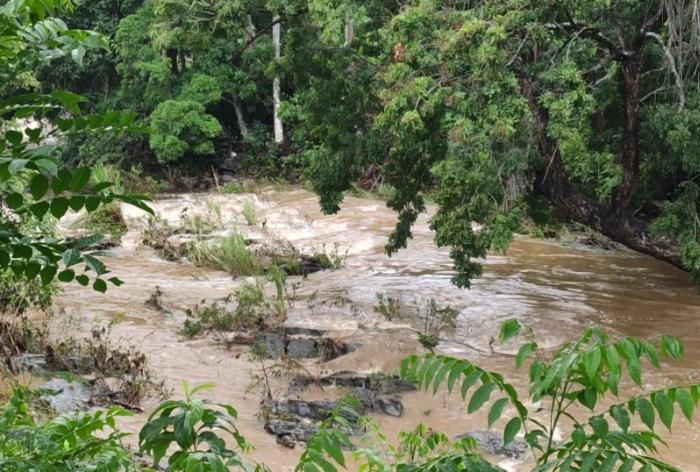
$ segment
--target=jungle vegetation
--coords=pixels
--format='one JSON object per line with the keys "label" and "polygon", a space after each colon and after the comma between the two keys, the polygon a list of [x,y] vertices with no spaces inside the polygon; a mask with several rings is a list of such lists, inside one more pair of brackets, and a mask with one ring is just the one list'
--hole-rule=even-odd
{"label": "jungle vegetation", "polygon": [[[68,240],[55,235],[54,223],[70,210],[92,213],[119,200],[149,211],[146,197],[115,190],[112,182],[92,179],[95,163],[112,164],[162,178],[225,166],[240,172],[310,180],[325,212],[336,212],[353,183],[367,176],[389,187],[388,205],[400,216],[386,248],[390,254],[406,245],[428,195],[438,206],[431,223],[438,245],[451,248],[456,284],[465,287],[482,271],[477,261],[490,250],[505,250],[523,221],[571,220],[583,224],[627,246],[687,270],[697,280],[700,276],[698,156],[700,24],[697,2],[689,0],[474,0],[286,0],[95,0],[3,0],[0,9],[0,261],[1,276],[18,284],[80,283],[102,292],[122,281],[110,276],[92,237]],[[642,360],[662,369],[660,358],[682,358],[682,344],[666,335],[652,340],[611,336],[593,327],[553,352],[543,352],[530,340],[518,350],[517,367],[529,365],[530,401],[550,404],[549,417],[532,412],[500,373],[486,371],[469,361],[431,354],[405,359],[401,376],[431,390],[459,388],[471,414],[488,404],[490,424],[508,415],[503,437],[506,444],[521,433],[531,450],[536,471],[677,470],[653,455],[660,443],[659,426],[671,429],[677,408],[690,420],[700,399],[700,386],[687,385],[628,395],[619,390],[623,376],[642,388]],[[0,469],[13,471],[136,470],[142,467],[124,447],[114,418],[126,413],[119,408],[41,421],[29,410],[28,392],[18,389],[0,414]],[[219,471],[236,468],[265,470],[265,465],[246,465],[244,455],[251,447],[236,429],[236,409],[195,398],[202,388],[185,389],[185,399],[161,403],[139,434],[139,451],[169,470]],[[393,448],[373,439],[382,449],[362,447],[346,433],[361,423],[370,434],[377,430],[353,413],[352,400],[324,423],[301,457],[297,471],[339,470],[350,452],[366,471],[501,470],[480,457],[469,440],[451,444],[445,436],[418,427]],[[520,334],[521,325],[508,321],[500,334],[503,342]],[[572,421],[570,435],[555,441],[555,429],[565,417]],[[610,394],[621,400],[603,412],[595,406]],[[569,410],[574,403],[592,411],[591,417],[575,417]]]}

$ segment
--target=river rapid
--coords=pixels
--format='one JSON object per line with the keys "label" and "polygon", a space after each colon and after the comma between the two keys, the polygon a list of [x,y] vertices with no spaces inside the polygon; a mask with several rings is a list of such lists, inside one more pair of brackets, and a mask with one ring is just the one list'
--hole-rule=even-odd
{"label": "river rapid", "polygon": [[[342,269],[289,278],[287,284],[295,299],[289,313],[287,325],[331,330],[334,337],[360,345],[358,350],[327,363],[309,362],[304,367],[315,374],[347,370],[362,372],[396,371],[402,357],[420,350],[414,332],[401,322],[390,323],[374,310],[377,291],[399,298],[408,305],[419,304],[431,297],[460,311],[456,328],[437,349],[450,355],[466,357],[486,368],[500,371],[526,396],[528,375],[513,368],[517,343],[499,347],[493,355],[488,346],[503,321],[514,317],[533,329],[541,346],[553,347],[579,334],[585,327],[597,325],[616,335],[653,336],[661,333],[679,336],[685,344],[687,357],[643,378],[649,388],[700,381],[700,295],[684,273],[648,257],[625,250],[604,251],[581,247],[565,247],[554,242],[518,237],[506,254],[489,256],[484,263],[484,275],[467,291],[451,285],[451,263],[447,252],[435,247],[425,214],[419,220],[408,248],[389,258],[384,253],[384,245],[397,217],[381,201],[348,196],[337,215],[322,216],[315,195],[302,189],[270,190],[249,195],[183,194],[158,199],[151,205],[161,217],[176,223],[182,214],[219,213],[224,227],[289,241],[305,254],[324,248],[347,253]],[[140,246],[139,229],[145,218],[139,210],[123,207],[131,228],[106,265],[126,284],[102,294],[71,284],[58,297],[59,308],[89,322],[115,322],[112,335],[138,347],[147,357],[151,368],[178,397],[181,379],[193,384],[212,382],[216,385],[206,395],[216,401],[233,404],[238,410],[240,430],[256,448],[251,457],[264,462],[274,471],[291,471],[301,451],[277,446],[275,437],[267,434],[257,416],[261,395],[249,389],[260,364],[251,360],[242,346],[228,350],[207,337],[185,341],[177,334],[185,309],[203,300],[214,301],[233,292],[243,282],[225,273],[198,268],[190,264],[164,261],[152,249]],[[375,416],[389,438],[422,422],[452,437],[486,427],[485,414],[467,415],[462,399],[444,394],[411,393],[402,395],[405,411],[401,418]],[[663,434],[670,447],[660,451],[661,456],[686,472],[700,471],[700,429],[678,419],[671,436]],[[172,314],[161,313],[144,304],[158,286],[162,294],[162,306]],[[258,225],[249,228],[242,215],[246,201],[254,206]],[[135,433],[146,419],[145,413],[124,420],[124,429]],[[530,464],[502,459],[501,466],[514,471],[530,470]],[[275,379],[276,392],[283,395],[288,379]],[[157,401],[151,398],[143,405],[147,412]],[[312,389],[306,397],[325,395]]]}

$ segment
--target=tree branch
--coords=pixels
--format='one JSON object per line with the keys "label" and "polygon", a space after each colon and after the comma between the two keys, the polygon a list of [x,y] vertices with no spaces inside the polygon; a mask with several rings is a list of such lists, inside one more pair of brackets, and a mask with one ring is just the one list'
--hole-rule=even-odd
{"label": "tree branch", "polygon": [[679,105],[682,110],[685,107],[686,99],[684,91],[683,80],[677,68],[675,60],[671,51],[664,43],[661,37],[657,34],[653,32],[646,32],[645,37],[655,40],[659,44],[663,51],[665,56],[668,61],[673,75],[675,79],[677,90],[678,88],[680,104]]}

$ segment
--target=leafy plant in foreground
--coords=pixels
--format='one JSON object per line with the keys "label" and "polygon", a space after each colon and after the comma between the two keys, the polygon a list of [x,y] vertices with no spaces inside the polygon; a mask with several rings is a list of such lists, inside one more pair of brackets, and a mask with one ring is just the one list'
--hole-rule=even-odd
{"label": "leafy plant in foreground", "polygon": [[[159,405],[149,418],[148,422],[142,429],[139,436],[139,444],[142,451],[152,455],[156,467],[165,456],[170,446],[177,446],[177,451],[168,456],[168,471],[174,472],[179,471],[226,471],[233,467],[248,470],[239,453],[226,446],[225,438],[233,439],[241,452],[248,452],[252,447],[239,432],[236,425],[237,411],[231,406],[194,398],[195,395],[211,387],[209,384],[199,385],[190,390],[187,384],[183,382],[185,399],[165,401]],[[266,470],[261,466],[256,466],[254,470]]]}
{"label": "leafy plant in foreground", "polygon": [[[613,338],[598,328],[589,328],[576,340],[565,344],[551,354],[544,353],[533,340],[523,345],[516,356],[516,365],[519,369],[530,357],[530,400],[532,404],[542,403],[545,407],[545,414],[527,408],[512,385],[506,382],[500,374],[483,370],[469,361],[440,355],[411,356],[402,363],[402,375],[435,392],[444,384],[450,392],[458,388],[464,400],[468,400],[467,411],[472,414],[490,403],[488,422],[490,427],[503,416],[508,407],[514,411],[504,430],[504,443],[509,444],[521,431],[536,458],[535,472],[575,470],[583,471],[640,470],[678,471],[655,456],[659,444],[664,444],[657,431],[659,422],[670,431],[674,417],[674,406],[678,405],[685,418],[691,420],[700,396],[700,386],[694,385],[665,388],[637,395],[606,408],[596,409],[600,400],[611,394],[618,398],[624,370],[637,387],[642,387],[642,362],[645,358],[655,369],[660,369],[660,356],[680,360],[684,350],[678,339],[666,335],[646,341],[631,337]],[[510,321],[503,325],[500,338],[504,341],[514,337],[522,330],[518,321]],[[563,427],[563,421],[570,421],[574,424],[564,440],[555,440],[555,433]],[[579,405],[593,412],[587,419],[575,415]],[[632,420],[636,415],[644,426],[638,429],[632,426]]]}
{"label": "leafy plant in foreground", "polygon": [[0,413],[0,470],[7,472],[22,472],[26,471],[49,472],[95,471],[115,472],[129,470],[132,463],[129,453],[123,448],[120,439],[125,435],[116,430],[116,417],[131,415],[126,411],[118,407],[77,415],[62,415],[42,425],[37,424],[28,409],[28,391],[16,388],[10,400]]}
{"label": "leafy plant in foreground", "polygon": [[[34,68],[62,57],[70,57],[76,62],[81,63],[87,49],[106,48],[107,40],[94,32],[70,29],[55,15],[74,2],[47,0],[8,1],[0,7],[0,84],[0,200],[2,207],[0,214],[0,272],[11,272],[19,280],[40,280],[45,286],[55,279],[64,282],[76,281],[85,286],[91,283],[95,290],[105,292],[108,282],[118,286],[122,282],[116,278],[103,279],[108,272],[99,258],[103,252],[83,253],[95,240],[66,241],[55,237],[42,223],[51,218],[60,219],[70,210],[92,213],[114,202],[123,201],[152,212],[144,202],[145,198],[111,192],[111,182],[91,183],[92,169],[88,167],[66,168],[63,163],[61,146],[49,144],[50,138],[58,142],[73,136],[93,132],[104,134],[136,129],[133,115],[110,112],[103,115],[84,115],[80,106],[84,99],[70,92],[55,90],[49,93],[24,92],[32,89],[31,80]],[[49,119],[57,116],[56,125],[46,129]],[[83,273],[76,273],[76,268],[81,265]]]}

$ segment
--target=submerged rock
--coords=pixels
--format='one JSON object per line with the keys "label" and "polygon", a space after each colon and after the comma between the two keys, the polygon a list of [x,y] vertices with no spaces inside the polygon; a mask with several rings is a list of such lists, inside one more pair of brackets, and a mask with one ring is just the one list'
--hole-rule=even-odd
{"label": "submerged rock", "polygon": [[528,449],[528,445],[523,440],[515,440],[504,447],[503,436],[501,433],[493,431],[474,431],[459,436],[459,438],[468,437],[474,439],[481,449],[490,454],[515,459],[520,459],[525,455]]}
{"label": "submerged rock", "polygon": [[81,411],[88,409],[91,404],[91,400],[94,393],[92,389],[82,383],[75,381],[70,381],[63,379],[55,378],[45,384],[40,388],[43,392],[40,398],[47,403],[56,412],[60,414]]}

